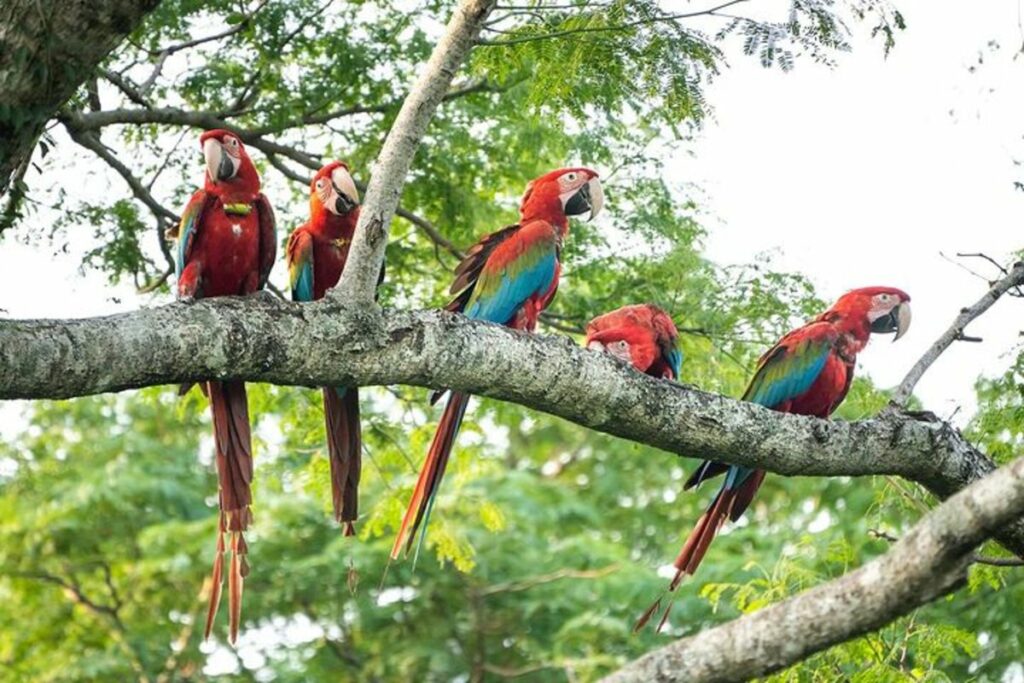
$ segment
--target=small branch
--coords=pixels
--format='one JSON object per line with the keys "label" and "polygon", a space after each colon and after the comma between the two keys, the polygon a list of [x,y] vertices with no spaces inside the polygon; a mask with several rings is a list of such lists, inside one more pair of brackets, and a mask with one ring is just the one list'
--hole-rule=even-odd
{"label": "small branch", "polygon": [[529,35],[501,40],[478,40],[476,44],[487,47],[508,46],[530,42],[560,38],[583,33],[614,32],[656,23],[672,22],[684,19],[702,16],[713,16],[719,11],[748,0],[731,0],[706,10],[676,14],[655,16],[614,25],[598,26],[588,26],[535,35]]}
{"label": "small branch", "polygon": [[841,577],[759,611],[673,643],[648,654],[606,678],[605,683],[647,681],[701,683],[709,681],[745,680],[770,674],[836,644],[878,628],[962,586],[975,549],[1001,525],[1024,512],[1024,456],[961,491],[929,513],[886,554]]}
{"label": "small branch", "polygon": [[152,211],[154,215],[173,224],[178,222],[179,218],[177,214],[160,204],[126,165],[121,162],[93,133],[79,130],[65,120],[65,127],[74,142],[91,151],[119,174],[125,180],[135,197]]}
{"label": "small branch", "polygon": [[120,619],[117,606],[106,605],[95,601],[85,595],[80,586],[75,581],[42,571],[29,572],[25,571],[2,572],[13,577],[41,581],[55,585],[63,589],[71,601],[82,606],[95,613],[110,618],[119,631],[124,632],[124,626]]}
{"label": "small branch", "polygon": [[367,191],[342,280],[329,296],[373,305],[378,277],[384,258],[391,220],[398,205],[402,189],[415,152],[435,112],[494,5],[497,0],[460,0],[446,29],[405,100],[379,154]]}
{"label": "small branch", "polygon": [[27,154],[12,176],[6,201],[0,215],[0,236],[6,230],[14,225],[22,215],[21,211],[27,196],[24,179],[30,165],[32,154]]}
{"label": "small branch", "polygon": [[[972,306],[962,309],[950,328],[945,331],[916,363],[893,393],[889,403],[892,408],[904,408],[916,385],[929,368],[954,341],[964,338],[964,330],[968,324],[984,313],[1004,294],[1009,290],[1024,284],[1024,262],[1019,262],[1014,264],[1008,273],[1001,279],[993,284],[989,290]],[[976,338],[971,338],[972,341],[981,341]]]}
{"label": "small branch", "polygon": [[516,581],[496,584],[483,588],[478,591],[479,596],[487,596],[502,593],[525,591],[541,585],[569,578],[578,579],[594,579],[606,576],[616,571],[621,567],[614,564],[599,569],[589,570],[564,569]]}
{"label": "small branch", "polygon": [[141,93],[138,87],[131,83],[125,78],[119,74],[110,70],[104,69],[101,73],[105,79],[116,87],[131,101],[144,107],[150,108],[151,104]]}
{"label": "small branch", "polygon": [[425,233],[430,240],[438,247],[447,251],[454,256],[459,259],[463,258],[463,252],[444,236],[434,224],[425,218],[418,215],[399,206],[395,209],[395,214],[411,223]]}
{"label": "small branch", "polygon": [[[265,126],[252,128],[248,132],[253,135],[263,135],[282,132],[287,129],[310,125],[322,125],[340,118],[362,114],[382,114],[393,110],[402,104],[402,100],[395,100],[376,105],[359,105],[332,110],[324,113],[309,112],[297,120],[291,121],[285,125]],[[450,89],[441,100],[445,102],[481,92],[502,92],[505,88],[495,86],[484,80],[478,80]]]}
{"label": "small branch", "polygon": [[219,33],[194,39],[180,43],[167,46],[150,52],[152,54],[164,58],[180,51],[201,45],[206,43],[218,41],[236,34],[243,30],[251,21],[260,10],[268,4],[269,0],[262,0],[252,11],[245,14],[239,22]]}
{"label": "small branch", "polygon": [[1019,567],[1024,566],[1024,559],[1009,557],[991,557],[978,554],[974,554],[971,559],[971,563],[983,564],[998,567]]}

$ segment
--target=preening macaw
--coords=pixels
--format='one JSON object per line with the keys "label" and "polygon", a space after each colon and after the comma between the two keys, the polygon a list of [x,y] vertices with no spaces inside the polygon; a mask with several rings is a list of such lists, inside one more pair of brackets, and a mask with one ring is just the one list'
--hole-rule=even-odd
{"label": "preening macaw", "polygon": [[[184,210],[177,231],[177,281],[179,298],[186,300],[200,298],[252,294],[265,286],[274,262],[276,250],[275,223],[271,205],[262,193],[259,175],[238,137],[226,130],[211,130],[202,134],[200,141],[206,163],[205,186],[195,192]],[[216,556],[212,576],[213,584],[205,631],[208,638],[220,599],[225,547],[225,533],[230,535],[231,560],[228,574],[230,641],[235,642],[239,628],[243,578],[248,574],[247,549],[243,534],[250,522],[251,484],[253,469],[251,440],[246,391],[243,381],[208,381],[204,388],[211,405],[219,485],[220,517]]]}
{"label": "preening macaw", "polygon": [[678,344],[678,331],[670,316],[654,304],[637,304],[623,307],[595,318],[586,326],[586,346],[590,349],[604,352],[631,364],[638,370],[654,377],[678,380],[683,357]]}
{"label": "preening macaw", "polygon": [[[857,355],[867,344],[872,333],[884,334],[895,333],[894,341],[907,333],[911,320],[910,297],[902,290],[886,287],[867,287],[847,292],[828,310],[809,323],[787,334],[759,359],[755,373],[742,399],[782,412],[826,418],[842,403],[852,383]],[[748,507],[765,476],[765,471],[704,460],[686,483],[684,489],[696,487],[704,481],[724,473],[725,478],[718,492],[686,541],[674,563],[676,573],[669,586],[670,593],[676,589],[684,576],[694,574],[713,539],[727,518],[736,522]],[[660,608],[660,598],[637,622],[637,630]],[[667,609],[660,623],[666,622]]]}
{"label": "preening macaw", "polygon": [[[310,183],[310,219],[291,234],[287,247],[292,299],[307,302],[322,298],[327,290],[336,285],[343,271],[360,212],[358,192],[346,164],[337,161],[328,164],[319,170]],[[357,388],[323,387],[323,396],[335,519],[342,524],[346,537],[354,534],[353,522],[358,518],[358,490],[361,468],[361,437],[358,394]]]}
{"label": "preening macaw", "polygon": [[[568,216],[597,215],[603,206],[602,188],[597,173],[587,168],[563,168],[546,174],[529,183],[521,202],[519,223],[484,236],[469,251],[455,271],[456,278],[449,291],[455,297],[445,308],[450,311],[460,312],[472,319],[488,321],[531,332],[535,329],[540,313],[549,305],[557,289],[560,271],[560,250],[568,231]],[[433,503],[470,397],[465,393],[451,392],[392,549],[391,558],[396,560],[404,542],[407,554],[418,529],[423,524],[422,542]]]}

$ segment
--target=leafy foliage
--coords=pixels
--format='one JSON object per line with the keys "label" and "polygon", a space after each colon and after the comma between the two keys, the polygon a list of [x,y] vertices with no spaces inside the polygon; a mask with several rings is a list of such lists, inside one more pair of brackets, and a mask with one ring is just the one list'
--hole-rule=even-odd
{"label": "leafy foliage", "polygon": [[[591,680],[665,641],[665,636],[629,634],[634,618],[665,586],[656,570],[670,560],[711,493],[681,494],[689,461],[491,400],[473,400],[419,563],[386,564],[390,542],[438,416],[421,391],[403,387],[362,390],[366,457],[358,539],[342,539],[329,516],[329,481],[319,394],[307,389],[254,386],[249,393],[257,440],[256,515],[242,639],[237,650],[200,642],[197,627],[214,539],[216,487],[205,402],[195,391],[182,401],[165,388],[26,407],[22,429],[0,449],[0,671],[11,680],[487,680],[516,677],[533,681]],[[525,180],[574,161],[600,168],[609,194],[609,217],[592,225],[574,223],[565,254],[564,281],[544,332],[576,335],[591,316],[627,303],[654,301],[673,313],[683,333],[683,381],[734,396],[741,392],[757,354],[785,330],[824,305],[804,277],[775,270],[769,260],[726,269],[704,258],[699,210],[662,163],[712,110],[703,90],[732,50],[785,69],[844,50],[851,21],[869,21],[889,48],[904,19],[885,2],[796,0],[781,21],[728,16],[744,6],[669,15],[666,2],[531,1],[499,10],[419,150],[402,207],[428,221],[457,251],[483,232],[512,221]],[[104,140],[159,205],[178,211],[200,174],[189,113],[213,117],[275,147],[254,154],[284,230],[303,219],[310,166],[340,156],[363,182],[417,64],[426,57],[451,8],[451,2],[363,2],[164,0],[137,35],[108,59],[97,93],[104,110],[171,111],[163,119],[103,128]],[[793,479],[771,476],[744,519],[724,531],[698,580],[683,586],[667,631],[683,636],[828,579],[886,550],[876,531],[898,536],[930,501],[917,489],[895,480]],[[1024,645],[1015,622],[1022,588],[1005,569],[978,567],[967,598],[930,606],[878,633],[840,646],[773,678],[781,681],[998,679]],[[122,190],[101,195],[50,181],[71,161],[58,128],[58,149],[40,160],[44,173],[21,212],[43,219],[62,207],[50,238],[82,252],[83,267],[145,286],[167,268],[159,236],[168,222]],[[438,305],[444,298],[454,254],[410,221],[394,225],[382,300],[394,306]],[[982,408],[971,435],[1001,460],[1018,451],[1024,422],[1021,359],[1007,376],[978,384]],[[886,399],[862,378],[856,382],[839,418],[854,419],[878,412]],[[61,114],[65,127],[92,110],[85,90]],[[80,224],[93,226],[87,246],[70,237]],[[101,176],[102,163],[91,155],[75,161]],[[40,239],[21,222],[15,229],[23,240]],[[142,301],[167,300],[166,285]]]}

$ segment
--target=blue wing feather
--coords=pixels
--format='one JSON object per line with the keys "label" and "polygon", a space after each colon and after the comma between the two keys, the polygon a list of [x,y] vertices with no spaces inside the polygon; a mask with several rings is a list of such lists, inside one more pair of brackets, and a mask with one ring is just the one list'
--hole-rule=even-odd
{"label": "blue wing feather", "polygon": [[178,228],[178,234],[176,268],[176,276],[179,277],[184,269],[196,234],[201,220],[207,199],[207,193],[201,189],[195,192],[183,211]]}
{"label": "blue wing feather", "polygon": [[314,297],[314,277],[312,260],[310,259],[297,268],[297,275],[292,283],[292,297],[294,301],[305,302],[313,301]]}
{"label": "blue wing feather", "polygon": [[557,267],[557,255],[553,248],[539,257],[535,263],[513,274],[506,268],[501,271],[499,283],[496,290],[473,298],[469,303],[464,313],[467,317],[501,323],[505,323],[512,319],[518,311],[530,297],[542,294],[548,290],[555,275]]}
{"label": "blue wing feather", "polygon": [[679,382],[681,375],[681,368],[683,360],[683,355],[681,351],[677,346],[668,353],[667,358],[668,364],[672,370],[675,381]]}

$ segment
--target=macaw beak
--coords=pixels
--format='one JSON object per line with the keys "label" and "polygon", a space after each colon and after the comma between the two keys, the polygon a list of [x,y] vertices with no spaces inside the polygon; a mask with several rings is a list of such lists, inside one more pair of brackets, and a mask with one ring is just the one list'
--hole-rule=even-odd
{"label": "macaw beak", "polygon": [[356,207],[359,203],[359,196],[353,180],[347,170],[342,167],[338,167],[331,174],[331,180],[334,192],[336,197],[334,203],[334,213],[341,215],[347,213]]}
{"label": "macaw beak", "polygon": [[203,150],[208,177],[214,182],[226,180],[233,178],[237,172],[237,168],[233,159],[224,149],[222,143],[213,138],[208,138],[203,145]]}
{"label": "macaw beak", "polygon": [[895,341],[902,337],[909,329],[911,322],[912,316],[909,302],[904,302],[894,307],[885,315],[875,320],[871,325],[871,331],[874,333],[886,334],[895,333],[894,340]]}
{"label": "macaw beak", "polygon": [[595,176],[591,179],[566,201],[564,210],[567,216],[577,216],[589,212],[588,221],[597,216],[603,206],[603,190],[599,178]]}
{"label": "macaw beak", "polygon": [[594,351],[603,352],[604,348],[600,341],[592,340],[587,345],[587,349]]}

